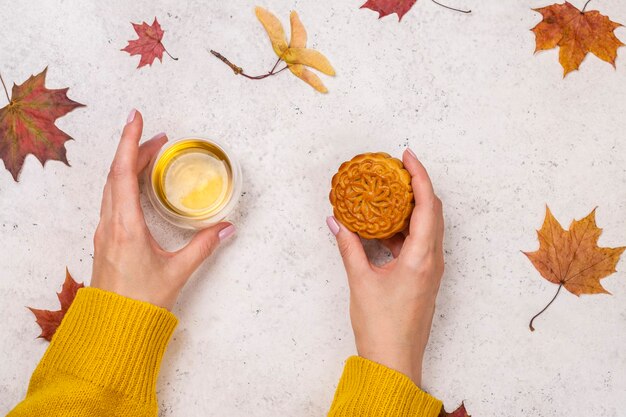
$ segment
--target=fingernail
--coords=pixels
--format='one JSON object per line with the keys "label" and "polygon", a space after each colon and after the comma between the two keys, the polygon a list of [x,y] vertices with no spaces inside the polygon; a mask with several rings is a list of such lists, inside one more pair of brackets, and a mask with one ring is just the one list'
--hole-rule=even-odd
{"label": "fingernail", "polygon": [[151,140],[156,140],[162,138],[166,136],[166,133],[164,132],[160,132],[162,133],[159,133],[152,137]]}
{"label": "fingernail", "polygon": [[230,225],[225,228],[221,230],[218,234],[220,241],[223,241],[234,234],[236,230],[236,229],[234,225]]}
{"label": "fingernail", "polygon": [[340,227],[338,223],[334,217],[333,216],[329,216],[326,220],[327,225],[333,235],[337,235],[340,231]]}
{"label": "fingernail", "polygon": [[418,159],[415,153],[409,148],[406,149],[408,152],[413,158]]}
{"label": "fingernail", "polygon": [[129,114],[127,120],[127,124],[132,123],[134,119],[137,111],[136,109],[132,109]]}

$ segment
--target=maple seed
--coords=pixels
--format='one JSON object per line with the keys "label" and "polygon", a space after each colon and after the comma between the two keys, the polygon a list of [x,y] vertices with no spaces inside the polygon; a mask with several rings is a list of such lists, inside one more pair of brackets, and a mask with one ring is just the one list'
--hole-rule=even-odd
{"label": "maple seed", "polygon": [[[267,10],[257,6],[254,11],[258,19],[263,26],[270,40],[273,49],[278,58],[271,70],[264,75],[253,76],[246,74],[243,69],[233,63],[218,52],[213,50],[209,52],[232,69],[235,75],[240,75],[252,80],[260,80],[277,74],[288,69],[297,77],[303,80],[319,92],[324,93],[328,91],[318,76],[306,67],[310,67],[328,75],[334,76],[335,72],[329,61],[320,52],[306,47],[307,39],[306,31],[296,12],[292,11],[290,15],[291,31],[291,38],[288,44],[284,29],[278,18]],[[278,70],[276,69],[281,62],[286,62],[285,66]]]}
{"label": "maple seed", "polygon": [[597,243],[602,231],[595,223],[595,209],[586,217],[578,221],[574,220],[568,230],[564,230],[552,214],[550,209],[546,206],[546,216],[541,229],[537,232],[540,246],[537,251],[525,254],[545,279],[559,286],[555,295],[549,303],[537,314],[530,320],[529,327],[531,331],[535,330],[533,322],[540,315],[553,303],[563,288],[578,296],[585,294],[611,294],[600,285],[600,280],[610,275],[616,271],[615,267],[626,247],[608,248],[599,247]]}
{"label": "maple seed", "polygon": [[49,89],[45,87],[46,68],[39,74],[30,77],[21,85],[13,85],[11,97],[10,98],[4,81],[0,76],[9,104],[0,109],[0,157],[4,162],[4,166],[11,174],[16,182],[27,155],[32,153],[43,165],[49,160],[58,160],[69,166],[66,156],[66,151],[64,143],[72,138],[64,132],[57,128],[54,122],[76,108],[85,106],[66,97],[68,88],[58,89]]}

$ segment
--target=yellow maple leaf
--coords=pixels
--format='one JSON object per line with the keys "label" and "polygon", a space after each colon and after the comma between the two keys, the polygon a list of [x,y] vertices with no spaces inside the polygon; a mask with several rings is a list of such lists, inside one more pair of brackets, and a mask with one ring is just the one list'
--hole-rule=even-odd
{"label": "yellow maple leaf", "polygon": [[305,29],[296,12],[292,11],[290,16],[291,32],[291,38],[288,44],[284,29],[277,17],[267,10],[261,7],[256,7],[255,12],[257,17],[265,29],[269,37],[274,51],[278,57],[286,63],[289,69],[293,74],[307,83],[321,93],[327,93],[328,91],[318,76],[306,67],[313,68],[323,73],[331,76],[335,76],[335,71],[326,57],[322,54],[314,49],[306,48],[307,38],[307,34]]}

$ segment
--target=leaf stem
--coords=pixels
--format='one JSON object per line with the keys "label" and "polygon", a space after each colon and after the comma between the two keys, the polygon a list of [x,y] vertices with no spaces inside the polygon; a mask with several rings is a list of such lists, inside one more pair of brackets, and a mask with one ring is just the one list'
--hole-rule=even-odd
{"label": "leaf stem", "polygon": [[10,96],[9,97],[8,91],[6,87],[5,83],[1,75],[0,73],[0,80],[4,89],[6,97],[10,105],[11,101]]}
{"label": "leaf stem", "polygon": [[276,70],[279,64],[283,60],[280,58],[278,59],[272,68],[268,73],[262,75],[254,76],[249,75],[244,72],[242,68],[234,64],[220,53],[210,49],[210,53],[219,59],[232,69],[235,75],[241,75],[249,79],[254,80],[258,80],[266,78],[277,74],[283,71],[289,67],[286,66],[277,71]]}
{"label": "leaf stem", "polygon": [[164,46],[164,50],[170,58],[176,61],[179,59],[177,58],[172,56],[166,48]]}
{"label": "leaf stem", "polygon": [[[464,10],[451,7],[441,3],[435,0],[430,0],[434,3],[444,8],[458,12],[468,14],[472,12],[471,10]],[[588,0],[590,1],[592,0]]]}
{"label": "leaf stem", "polygon": [[281,61],[281,58],[278,58],[275,64],[270,71],[270,73],[273,73],[275,69],[276,69],[278,65]]}
{"label": "leaf stem", "polygon": [[533,327],[533,323],[535,319],[548,309],[550,306],[555,300],[559,294],[561,289],[563,286],[562,282],[559,286],[557,291],[555,295],[549,303],[538,313],[530,320],[529,327],[531,331],[535,331],[535,328]]}
{"label": "leaf stem", "polygon": [[592,0],[588,0],[585,4],[581,12],[581,13],[585,13],[585,11],[588,5],[591,1]]}

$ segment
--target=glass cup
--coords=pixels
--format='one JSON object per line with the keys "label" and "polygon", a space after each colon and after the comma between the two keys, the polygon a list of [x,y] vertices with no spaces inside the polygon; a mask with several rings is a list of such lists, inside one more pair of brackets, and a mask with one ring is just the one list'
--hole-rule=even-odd
{"label": "glass cup", "polygon": [[227,148],[215,141],[197,137],[186,137],[165,143],[146,171],[144,186],[151,203],[155,209],[164,219],[177,226],[188,229],[202,229],[224,220],[232,211],[236,205],[242,190],[242,174],[239,164]]}

